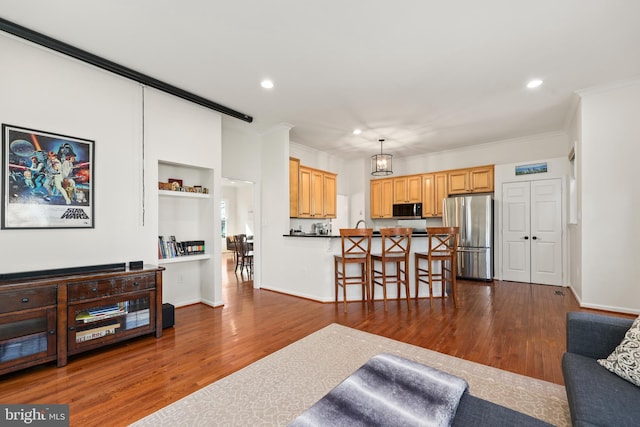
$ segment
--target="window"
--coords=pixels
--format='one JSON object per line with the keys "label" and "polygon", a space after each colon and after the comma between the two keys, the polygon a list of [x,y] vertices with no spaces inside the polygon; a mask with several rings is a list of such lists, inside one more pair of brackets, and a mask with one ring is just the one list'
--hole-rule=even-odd
{"label": "window", "polygon": [[226,205],[225,201],[221,201],[220,209],[221,213],[221,234],[222,238],[226,238],[227,232],[227,224],[226,209]]}

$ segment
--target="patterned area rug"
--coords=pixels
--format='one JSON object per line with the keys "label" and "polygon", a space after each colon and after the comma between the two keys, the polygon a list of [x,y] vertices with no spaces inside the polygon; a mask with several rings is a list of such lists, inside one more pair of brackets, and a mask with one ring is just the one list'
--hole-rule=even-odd
{"label": "patterned area rug", "polygon": [[332,324],[136,422],[132,426],[210,426],[214,425],[237,426],[284,426],[322,397],[376,354],[385,352],[395,354],[442,370],[467,380],[471,394],[527,414],[558,426],[570,426],[570,418],[565,390],[562,386],[497,369],[336,324]]}

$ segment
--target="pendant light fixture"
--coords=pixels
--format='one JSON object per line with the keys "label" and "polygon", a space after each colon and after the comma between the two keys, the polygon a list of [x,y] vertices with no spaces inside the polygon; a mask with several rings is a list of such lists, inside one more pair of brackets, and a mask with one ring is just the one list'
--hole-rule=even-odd
{"label": "pendant light fixture", "polygon": [[380,145],[380,154],[373,155],[371,158],[371,175],[378,176],[384,176],[393,174],[392,165],[392,160],[393,156],[390,154],[384,154],[382,149],[382,145],[385,140],[383,139],[379,139]]}

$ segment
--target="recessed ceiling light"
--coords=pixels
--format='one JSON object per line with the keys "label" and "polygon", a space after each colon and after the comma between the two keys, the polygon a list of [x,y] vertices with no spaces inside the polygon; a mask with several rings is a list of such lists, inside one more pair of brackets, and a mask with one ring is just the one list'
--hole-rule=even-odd
{"label": "recessed ceiling light", "polygon": [[261,82],[261,86],[266,89],[270,89],[274,87],[273,81],[266,79]]}
{"label": "recessed ceiling light", "polygon": [[362,132],[362,130],[360,129],[354,129],[353,132],[354,135],[360,135]]}
{"label": "recessed ceiling light", "polygon": [[543,84],[543,80],[537,79],[532,79],[534,80],[530,80],[527,84],[527,88],[534,89],[532,88],[536,88],[542,85]]}

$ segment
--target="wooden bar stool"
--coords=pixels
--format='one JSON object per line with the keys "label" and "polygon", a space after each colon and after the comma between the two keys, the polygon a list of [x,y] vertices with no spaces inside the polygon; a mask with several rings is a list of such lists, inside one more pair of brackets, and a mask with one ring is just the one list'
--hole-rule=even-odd
{"label": "wooden bar stool", "polygon": [[[340,255],[334,255],[335,287],[335,301],[338,302],[338,288],[342,285],[343,291],[344,312],[347,313],[347,292],[346,290],[348,285],[361,285],[362,289],[362,300],[369,302],[370,298],[369,296],[370,282],[369,282],[371,262],[370,254],[371,250],[372,228],[366,229],[340,229],[341,243],[341,247],[342,251]],[[356,264],[360,266],[359,275],[348,275],[347,270],[347,264]]]}
{"label": "wooden bar stool", "polygon": [[[424,283],[428,285],[430,301],[433,297],[433,283],[438,281],[441,285],[441,294],[443,299],[445,295],[447,282],[451,284],[451,293],[454,303],[454,307],[457,307],[456,292],[456,280],[457,252],[459,227],[427,227],[428,243],[429,252],[415,252],[415,298],[418,299],[419,284]],[[439,262],[440,266],[439,272],[434,271],[434,262]],[[426,265],[420,263],[421,260],[427,260]]]}
{"label": "wooden bar stool", "polygon": [[[397,284],[397,290],[398,302],[400,299],[400,290],[402,285],[404,285],[408,308],[410,311],[410,288],[408,278],[409,255],[410,251],[412,230],[411,228],[386,228],[380,230],[382,241],[382,254],[371,254],[371,261],[372,265],[371,272],[371,299],[374,299],[376,285],[382,286],[383,290],[384,306],[385,311],[387,311],[387,284]],[[387,267],[388,263],[395,264],[395,271],[388,272]]]}

